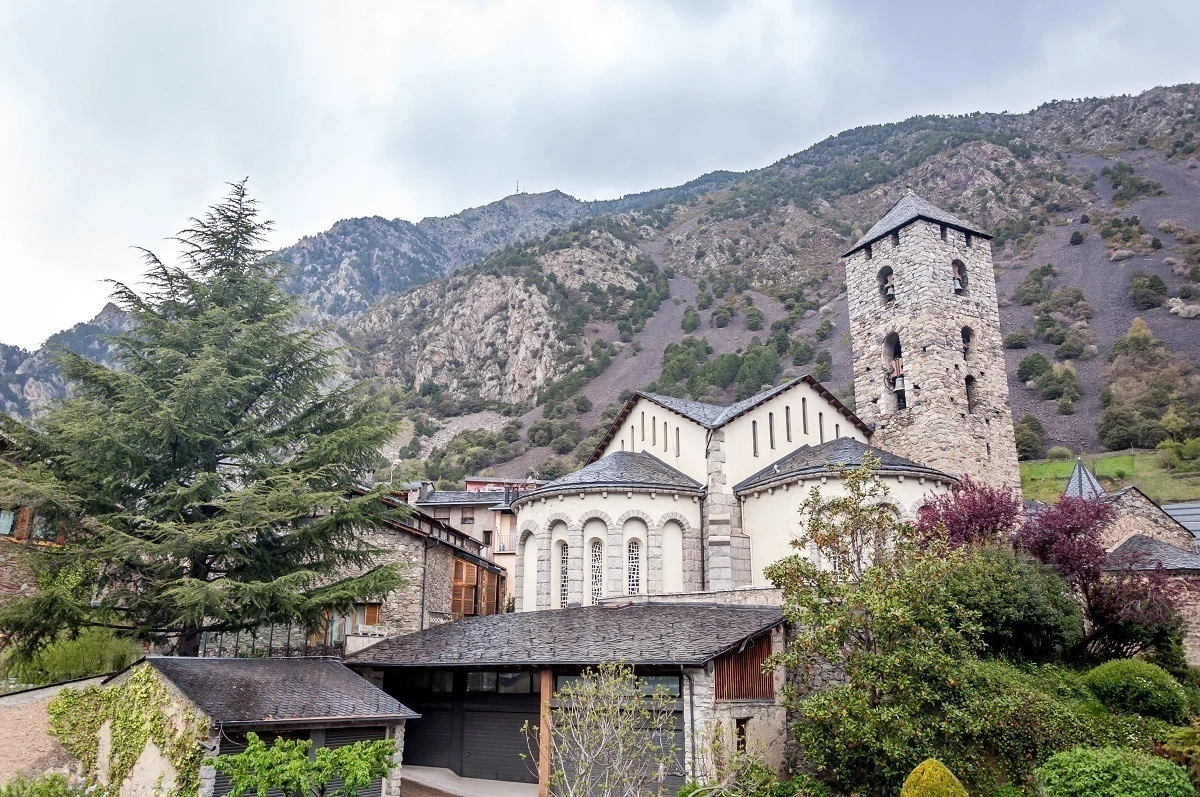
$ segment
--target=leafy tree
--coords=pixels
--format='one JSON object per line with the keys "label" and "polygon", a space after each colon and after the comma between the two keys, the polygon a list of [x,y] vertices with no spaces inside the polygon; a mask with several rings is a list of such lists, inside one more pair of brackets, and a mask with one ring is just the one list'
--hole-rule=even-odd
{"label": "leafy tree", "polygon": [[793,364],[799,366],[806,365],[813,361],[815,354],[814,347],[808,338],[799,338],[793,345],[791,351]]}
{"label": "leafy tree", "polygon": [[247,749],[237,754],[219,756],[213,760],[215,768],[229,777],[231,797],[241,797],[249,792],[261,797],[278,792],[287,797],[352,797],[370,786],[372,781],[385,777],[392,769],[396,746],[394,739],[363,741],[338,747],[321,747],[311,754],[312,741],[278,738],[268,747],[255,732],[247,732]]}
{"label": "leafy tree", "polygon": [[762,329],[765,321],[765,317],[762,311],[756,307],[753,306],[746,309],[745,314],[747,329],[751,331],[757,331]]}
{"label": "leafy tree", "polygon": [[1080,230],[1076,230],[1072,232],[1069,241],[1071,245],[1079,245],[1083,243],[1085,239],[1085,234]]}
{"label": "leafy tree", "polygon": [[73,638],[68,634],[33,651],[14,649],[7,652],[0,667],[0,673],[18,684],[32,686],[55,683],[88,676],[122,670],[142,656],[142,648],[129,639],[120,637],[107,629],[87,628]]}
{"label": "leafy tree", "polygon": [[1018,453],[1020,459],[1034,459],[1040,457],[1045,448],[1046,440],[1046,433],[1044,427],[1035,416],[1028,414],[1014,425],[1015,440]]}
{"label": "leafy tree", "polygon": [[694,308],[690,307],[684,311],[681,327],[684,332],[689,334],[697,329],[700,324],[700,315]]}
{"label": "leafy tree", "polygon": [[[619,662],[605,662],[557,690],[550,718],[550,792],[561,797],[591,797],[595,795],[662,795],[666,793],[665,778],[674,765],[677,752],[673,742],[675,726],[675,699],[660,686],[647,696],[632,667]],[[540,748],[541,728],[526,723],[523,729],[532,753]]]}
{"label": "leafy tree", "polygon": [[[3,422],[22,468],[0,461],[0,503],[22,503],[55,520],[66,541],[62,549],[45,552],[39,565],[50,576],[47,589],[6,605],[0,614],[6,642],[30,650],[66,631],[103,626],[134,637],[173,644],[181,655],[197,655],[203,631],[226,631],[295,620],[312,624],[329,609],[392,590],[399,582],[395,567],[371,568],[378,552],[365,533],[396,514],[372,493],[348,497],[349,487],[379,462],[378,452],[395,428],[385,413],[350,383],[337,380],[341,353],[322,344],[323,332],[299,327],[299,306],[280,289],[281,265],[265,257],[261,244],[269,229],[242,183],[178,236],[184,264],[171,267],[147,252],[146,296],[116,283],[115,298],[134,323],[131,331],[111,340],[119,367],[109,368],[64,351],[60,362],[75,391],[40,419],[37,428]],[[336,581],[348,571],[365,573]]]}
{"label": "leafy tree", "polygon": [[1033,353],[1024,357],[1019,364],[1017,373],[1019,381],[1028,382],[1035,379],[1050,370],[1052,365],[1047,357],[1040,353]]}
{"label": "leafy tree", "polygon": [[1066,497],[1057,504],[1044,509],[1030,520],[1019,533],[1020,545],[1063,577],[1082,603],[1088,629],[1080,645],[1081,654],[1096,660],[1131,657],[1140,653],[1153,651],[1161,655],[1171,655],[1179,643],[1182,620],[1174,606],[1161,572],[1137,573],[1128,570],[1105,574],[1108,555],[1101,540],[1101,532],[1114,520],[1114,509],[1103,499],[1090,500]]}
{"label": "leafy tree", "polygon": [[832,375],[832,355],[826,350],[821,350],[815,357],[813,366],[810,373],[813,378],[819,381],[825,381],[830,379]]}

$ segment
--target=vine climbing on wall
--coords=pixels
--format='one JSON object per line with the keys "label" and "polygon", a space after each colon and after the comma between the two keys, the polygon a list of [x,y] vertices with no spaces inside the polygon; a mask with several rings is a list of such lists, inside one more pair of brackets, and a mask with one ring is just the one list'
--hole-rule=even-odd
{"label": "vine climbing on wall", "polygon": [[[90,686],[82,690],[64,689],[48,706],[51,731],[71,754],[82,761],[86,778],[99,786],[97,794],[103,797],[118,797],[121,787],[148,744],[152,742],[175,769],[176,777],[168,797],[182,797],[196,794],[207,726],[201,714],[172,699],[166,687],[148,665],[133,671],[125,681],[108,687]],[[106,725],[108,730],[107,762],[100,763],[101,737]]]}

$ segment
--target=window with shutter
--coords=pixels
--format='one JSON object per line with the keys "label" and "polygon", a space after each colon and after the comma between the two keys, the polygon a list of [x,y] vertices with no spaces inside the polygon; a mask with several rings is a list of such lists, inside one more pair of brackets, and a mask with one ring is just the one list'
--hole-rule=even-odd
{"label": "window with shutter", "polygon": [[478,576],[478,566],[460,559],[454,559],[451,613],[456,617],[461,617],[476,614],[476,603]]}

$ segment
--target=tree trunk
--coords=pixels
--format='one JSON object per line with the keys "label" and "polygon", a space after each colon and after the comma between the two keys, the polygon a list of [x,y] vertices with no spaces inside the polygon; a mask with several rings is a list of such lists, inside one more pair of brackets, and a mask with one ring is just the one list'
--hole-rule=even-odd
{"label": "tree trunk", "polygon": [[181,632],[177,646],[177,655],[187,657],[198,657],[200,653],[201,631],[196,626],[186,626]]}

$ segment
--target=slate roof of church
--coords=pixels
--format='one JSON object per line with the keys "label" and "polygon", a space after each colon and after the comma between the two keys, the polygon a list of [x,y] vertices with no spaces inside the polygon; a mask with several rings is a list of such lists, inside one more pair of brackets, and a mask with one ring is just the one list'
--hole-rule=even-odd
{"label": "slate roof of church", "polygon": [[1063,493],[1063,497],[1090,499],[1104,497],[1107,493],[1094,475],[1084,464],[1081,459],[1078,459],[1065,487]]}
{"label": "slate roof of church", "polygon": [[1161,564],[1163,569],[1169,571],[1200,571],[1200,552],[1187,551],[1145,535],[1135,534],[1124,541],[1108,555],[1106,570],[1155,570]]}
{"label": "slate roof of church", "polygon": [[1190,531],[1194,535],[1200,538],[1200,502],[1182,503],[1165,505],[1161,507],[1166,513]]}
{"label": "slate roof of church", "polygon": [[951,479],[950,475],[849,437],[841,437],[815,446],[804,445],[733,486],[735,493],[769,485],[774,482],[783,482],[800,475],[829,473],[831,465],[842,465],[852,468],[861,465],[865,456],[869,453],[879,460],[881,470],[901,471],[938,478]]}
{"label": "slate roof of church", "polygon": [[934,223],[943,224],[980,237],[990,239],[991,235],[976,228],[948,212],[937,207],[914,193],[910,189],[854,246],[843,255],[843,258],[917,219],[924,219]]}
{"label": "slate roof of church", "polygon": [[746,640],[783,622],[782,610],[777,607],[683,603],[632,603],[499,614],[467,618],[414,633],[391,637],[344,659],[349,666],[487,666],[506,667],[560,665],[588,666],[619,659],[631,665],[701,666]]}
{"label": "slate roof of church", "polygon": [[323,724],[353,725],[382,724],[420,716],[342,664],[332,659],[300,658],[241,659],[235,658],[148,657],[144,661],[174,685],[212,720],[226,726],[284,724],[317,726]]}
{"label": "slate roof of church", "polygon": [[704,489],[702,484],[647,452],[618,451],[610,454],[539,488],[522,494],[512,500],[513,504],[538,496],[582,489],[610,488],[615,489],[655,489],[699,493]]}

